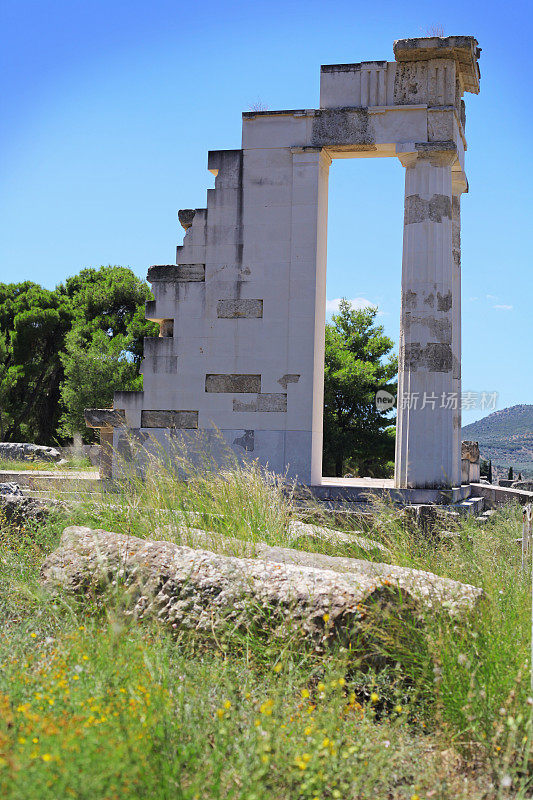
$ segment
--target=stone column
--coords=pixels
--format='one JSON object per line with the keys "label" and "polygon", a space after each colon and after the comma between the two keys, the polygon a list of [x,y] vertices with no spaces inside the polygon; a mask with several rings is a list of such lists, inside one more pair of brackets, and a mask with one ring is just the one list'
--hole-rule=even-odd
{"label": "stone column", "polygon": [[461,486],[461,445],[462,439],[461,424],[461,216],[460,201],[462,192],[467,191],[467,182],[464,173],[453,171],[452,176],[452,254],[453,258],[452,277],[452,306],[453,310],[452,329],[452,349],[454,392],[458,401],[454,410],[453,445],[453,468],[452,477],[454,486]]}
{"label": "stone column", "polygon": [[446,488],[451,486],[456,476],[454,465],[454,393],[456,386],[453,375],[453,330],[454,324],[452,234],[452,164],[456,159],[456,149],[453,141],[415,145],[414,151],[398,155],[406,171],[401,315],[395,485],[399,488]]}

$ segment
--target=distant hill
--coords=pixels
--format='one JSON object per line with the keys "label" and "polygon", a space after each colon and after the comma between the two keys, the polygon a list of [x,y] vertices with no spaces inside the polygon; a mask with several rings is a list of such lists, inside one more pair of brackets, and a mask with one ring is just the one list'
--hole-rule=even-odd
{"label": "distant hill", "polygon": [[462,428],[462,440],[479,441],[481,457],[485,459],[491,459],[494,466],[498,469],[499,477],[506,477],[507,469],[512,466],[516,477],[520,471],[524,477],[533,477],[533,405],[522,404],[502,409]]}

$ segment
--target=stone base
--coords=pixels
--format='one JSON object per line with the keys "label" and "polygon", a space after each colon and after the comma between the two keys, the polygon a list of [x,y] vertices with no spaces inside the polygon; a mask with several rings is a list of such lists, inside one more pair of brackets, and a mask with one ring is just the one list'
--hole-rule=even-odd
{"label": "stone base", "polygon": [[436,489],[404,489],[394,488],[394,483],[391,479],[351,478],[323,478],[321,485],[308,486],[313,498],[322,501],[339,501],[359,503],[363,503],[374,497],[390,498],[391,501],[400,505],[427,504],[450,505],[462,501],[471,495],[471,485],[466,485],[452,488],[448,490]]}

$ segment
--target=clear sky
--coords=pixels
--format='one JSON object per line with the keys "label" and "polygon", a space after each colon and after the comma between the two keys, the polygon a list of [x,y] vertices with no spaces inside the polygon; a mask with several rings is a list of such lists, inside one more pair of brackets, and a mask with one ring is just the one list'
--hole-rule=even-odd
{"label": "clear sky", "polygon": [[[129,266],[142,278],[150,264],[171,263],[184,231],[177,225],[177,208],[205,207],[205,190],[214,184],[207,167],[207,150],[240,147],[241,113],[259,100],[271,109],[318,107],[320,64],[392,59],[393,39],[425,35],[432,26],[442,26],[445,35],[474,34],[481,45],[481,95],[466,95],[469,194],[463,197],[463,390],[499,392],[498,407],[533,402],[531,239],[532,235],[531,104],[531,34],[533,11],[530,2],[419,2],[329,2],[279,0],[226,3],[159,0],[3,0],[0,21],[0,280],[8,282],[29,279],[51,288],[83,267],[110,263]],[[328,294],[330,309],[341,296],[378,305],[385,330],[398,341],[403,205],[403,168],[395,159],[337,160],[331,168],[328,256]],[[467,423],[487,413],[479,408],[463,415]]]}

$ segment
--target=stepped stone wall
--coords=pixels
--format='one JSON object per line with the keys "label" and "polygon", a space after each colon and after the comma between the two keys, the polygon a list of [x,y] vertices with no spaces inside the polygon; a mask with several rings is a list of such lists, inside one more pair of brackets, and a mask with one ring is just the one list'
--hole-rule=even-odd
{"label": "stepped stone wall", "polygon": [[[233,452],[256,460],[305,484],[320,484],[322,477],[322,429],[328,187],[329,166],[334,158],[398,157],[406,169],[402,323],[400,347],[400,392],[443,396],[460,390],[460,281],[459,196],[467,187],[464,164],[466,146],[463,92],[479,92],[478,45],[472,36],[400,40],[394,43],[395,62],[374,61],[321,67],[320,108],[243,113],[241,148],[209,151],[208,168],[214,177],[214,188],[208,190],[206,208],[181,210],[178,217],[186,233],[173,264],[152,266],[147,273],[155,299],[147,303],[146,317],[160,324],[160,337],[145,339],[142,393],[116,392],[113,416],[88,413],[88,424],[102,429],[104,446],[118,448],[124,425],[148,447],[180,438],[193,441],[195,429],[214,441],[219,435]],[[403,399],[398,411],[397,486],[437,488],[461,483],[460,410],[449,405],[432,409],[403,407]],[[111,454],[107,463],[111,474],[115,468]]]}

